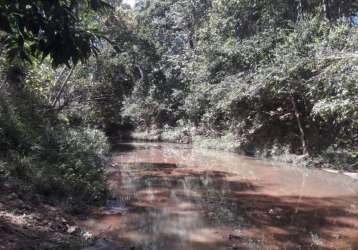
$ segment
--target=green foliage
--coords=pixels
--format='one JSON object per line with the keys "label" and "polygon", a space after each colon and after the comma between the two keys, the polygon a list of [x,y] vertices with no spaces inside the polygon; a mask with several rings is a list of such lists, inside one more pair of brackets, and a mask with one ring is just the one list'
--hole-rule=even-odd
{"label": "green foliage", "polygon": [[51,140],[51,146],[47,145],[39,145],[32,154],[37,156],[40,164],[34,168],[30,177],[33,181],[36,189],[45,194],[50,195],[59,195],[59,197],[68,196],[88,203],[92,203],[101,201],[105,198],[106,192],[106,188],[103,179],[103,172],[106,161],[106,157],[109,151],[106,137],[99,131],[91,129],[68,129],[61,131],[56,131]]}
{"label": "green foliage", "polygon": [[[175,127],[196,127],[194,135],[205,141],[202,137],[226,138],[226,134],[238,149],[251,148],[253,144],[258,149],[272,149],[278,145],[282,145],[292,153],[302,153],[302,133],[311,154],[322,153],[331,148],[335,151],[345,148],[347,152],[357,147],[357,107],[356,100],[358,79],[355,73],[357,62],[357,28],[352,26],[349,16],[357,12],[357,6],[351,2],[331,1],[329,4],[315,1],[253,1],[216,0],[188,2],[184,1],[154,1],[138,4],[136,11],[137,29],[143,37],[149,38],[155,45],[161,60],[155,62],[156,67],[148,73],[146,81],[135,81],[131,96],[125,102],[122,115],[129,117],[136,125],[144,130],[162,128],[161,136],[166,134],[166,124]],[[193,7],[202,10],[201,15],[193,15]],[[269,155],[271,150],[265,150]]]}
{"label": "green foliage", "polygon": [[[101,130],[112,136],[117,136],[119,130],[133,126],[143,131],[152,138],[198,144],[202,146],[229,149],[250,154],[260,152],[273,156],[279,151],[298,154],[305,153],[304,144],[311,155],[319,154],[335,163],[341,161],[354,167],[358,154],[358,73],[357,45],[358,30],[349,19],[358,10],[353,1],[324,1],[208,0],[138,1],[135,10],[125,8],[116,1],[110,1],[117,8],[109,13],[100,12],[108,6],[102,1],[80,0],[32,1],[5,1],[0,1],[0,44],[4,49],[0,56],[0,174],[21,179],[34,190],[50,197],[87,203],[98,203],[107,196],[103,174],[109,148],[106,137]],[[98,41],[102,34],[99,30],[106,32],[106,41]],[[68,68],[52,69],[61,64],[66,64]],[[20,59],[10,62],[5,56]],[[24,59],[31,61],[31,65],[24,63]]]}
{"label": "green foliage", "polygon": [[[46,131],[41,131],[47,136],[43,139],[42,134],[37,134],[35,138],[29,138],[29,148],[19,147],[12,145],[15,148],[7,152],[6,157],[9,161],[7,169],[9,175],[20,179],[40,193],[60,200],[65,199],[78,199],[78,203],[92,203],[102,201],[106,195],[106,189],[103,178],[103,172],[106,161],[106,157],[109,150],[106,137],[100,132],[96,130],[86,129],[66,129],[59,127]],[[5,127],[1,124],[2,128],[6,131],[8,135],[17,136],[22,132],[14,129],[7,131]],[[33,129],[29,125],[22,127],[22,129],[33,133]],[[23,140],[16,143],[22,144]]]}
{"label": "green foliage", "polygon": [[[43,64],[38,69],[32,68],[23,72],[23,79],[19,82],[4,82],[0,90],[0,157],[5,162],[1,174],[22,180],[26,186],[37,192],[57,200],[76,200],[77,204],[102,202],[105,198],[107,193],[103,175],[104,167],[106,163],[109,149],[107,139],[103,133],[91,128],[87,128],[83,125],[75,127],[66,122],[68,113],[55,111],[51,107],[47,95],[51,94],[49,82],[56,73]],[[21,70],[11,66],[6,72],[0,72],[8,76],[15,70],[17,76]],[[48,74],[40,74],[40,72],[47,72]],[[43,82],[43,85],[37,84]]]}
{"label": "green foliage", "polygon": [[65,64],[69,65],[70,60],[74,64],[81,60],[84,61],[93,53],[97,53],[98,49],[95,44],[98,40],[100,34],[88,24],[87,20],[98,18],[95,13],[110,6],[101,0],[84,0],[78,1],[58,0],[54,1],[40,0],[33,1],[21,0],[2,0],[0,4],[0,36],[7,51],[7,56],[11,58],[19,58],[32,61],[32,57],[42,59],[50,56],[53,66],[57,66],[61,64]]}

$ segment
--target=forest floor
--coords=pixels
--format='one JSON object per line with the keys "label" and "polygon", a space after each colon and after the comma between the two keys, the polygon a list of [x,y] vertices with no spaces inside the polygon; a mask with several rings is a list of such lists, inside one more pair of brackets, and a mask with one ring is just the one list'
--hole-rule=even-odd
{"label": "forest floor", "polygon": [[0,185],[0,238],[1,240],[0,249],[9,250],[26,250],[65,249],[79,249],[85,245],[85,239],[84,234],[76,224],[74,218],[67,214],[63,207],[47,205],[38,195],[23,191],[19,188],[19,184],[15,181],[1,180]]}

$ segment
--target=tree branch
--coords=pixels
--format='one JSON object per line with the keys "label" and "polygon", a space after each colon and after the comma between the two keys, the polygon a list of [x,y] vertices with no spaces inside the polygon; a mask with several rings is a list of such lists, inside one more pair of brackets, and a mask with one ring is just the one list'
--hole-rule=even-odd
{"label": "tree branch", "polygon": [[62,84],[62,85],[55,98],[55,99],[52,104],[52,107],[55,108],[61,96],[68,81],[72,75],[74,70],[75,66],[73,66],[68,74],[66,78]]}

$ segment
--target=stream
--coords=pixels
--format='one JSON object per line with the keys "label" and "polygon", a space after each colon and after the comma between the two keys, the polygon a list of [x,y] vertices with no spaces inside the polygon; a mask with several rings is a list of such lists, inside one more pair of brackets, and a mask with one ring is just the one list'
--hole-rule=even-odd
{"label": "stream", "polygon": [[[113,155],[111,168],[107,170],[109,178],[108,184],[113,196],[106,206],[80,222],[81,226],[90,232],[110,240],[122,249],[139,250],[205,250],[244,249],[358,249],[358,181],[343,175],[280,163],[260,160],[235,154],[212,150],[196,149],[181,145],[160,143],[123,143]],[[114,247],[101,248],[97,249],[118,249]]]}

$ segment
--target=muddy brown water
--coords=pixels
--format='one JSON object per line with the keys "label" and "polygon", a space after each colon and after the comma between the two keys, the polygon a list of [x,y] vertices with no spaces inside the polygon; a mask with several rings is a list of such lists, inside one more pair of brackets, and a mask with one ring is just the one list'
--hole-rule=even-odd
{"label": "muddy brown water", "polygon": [[123,144],[113,156],[114,167],[108,170],[110,177],[108,183],[116,199],[108,202],[108,206],[93,216],[80,223],[92,233],[106,237],[121,245],[125,249],[158,250],[186,250],[257,249],[358,249],[358,182],[346,176],[302,167],[297,167],[216,151],[192,149],[181,145],[146,143]]}

